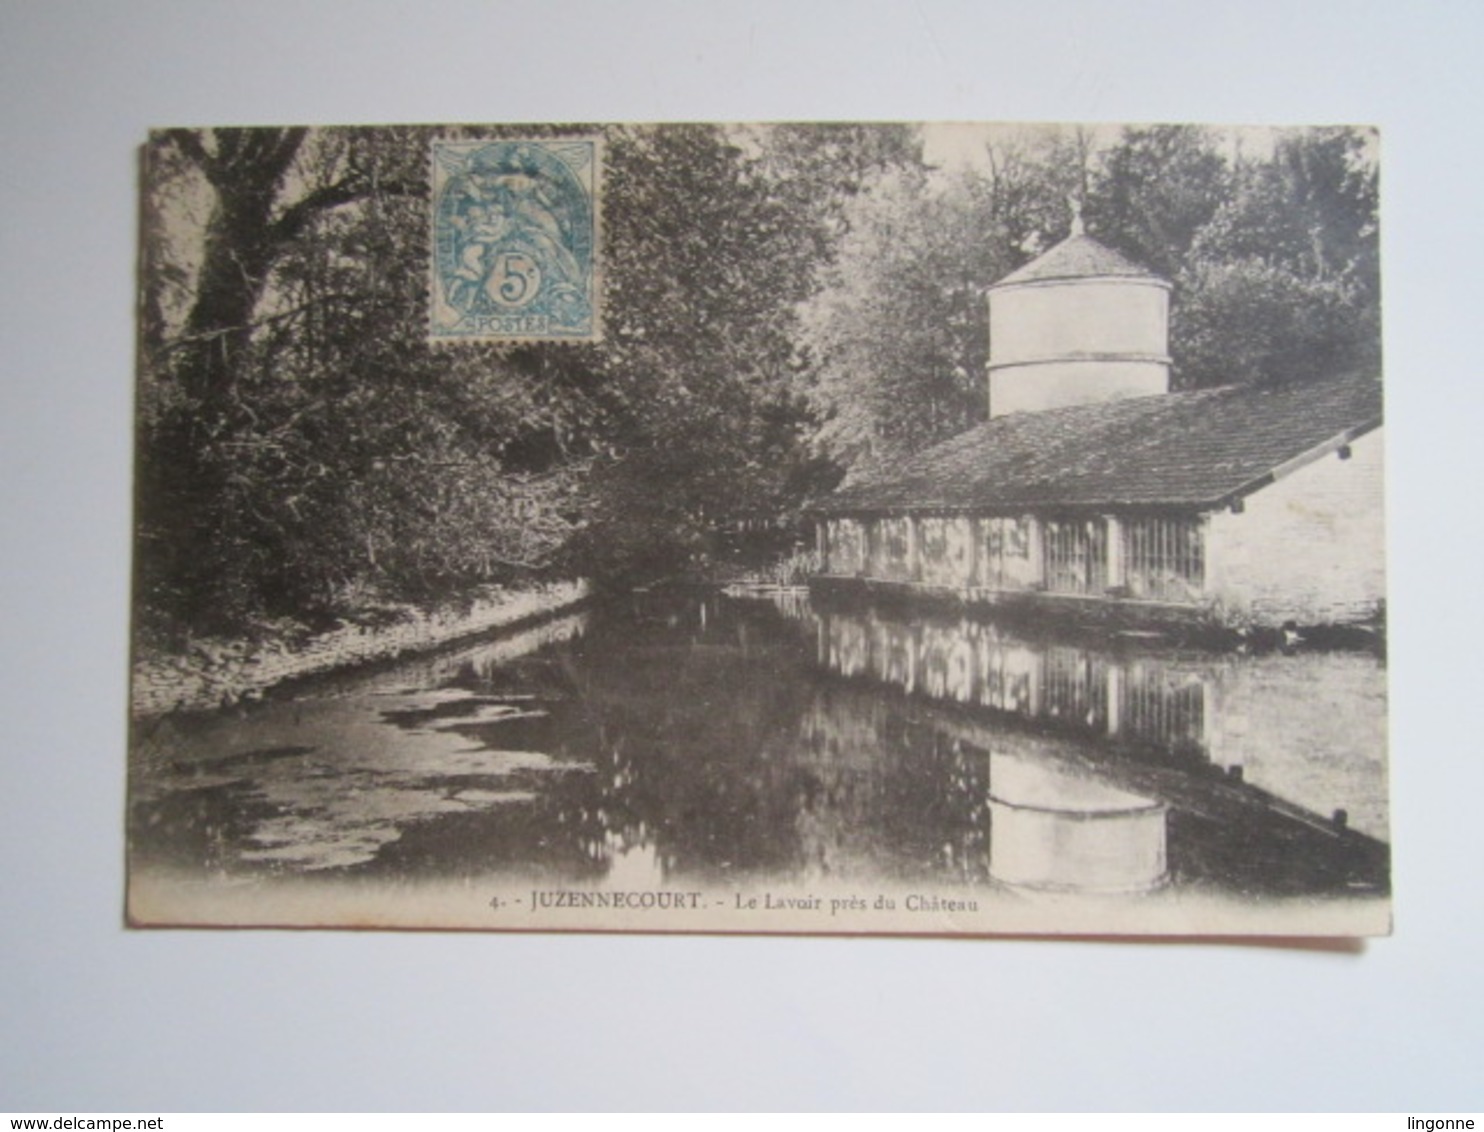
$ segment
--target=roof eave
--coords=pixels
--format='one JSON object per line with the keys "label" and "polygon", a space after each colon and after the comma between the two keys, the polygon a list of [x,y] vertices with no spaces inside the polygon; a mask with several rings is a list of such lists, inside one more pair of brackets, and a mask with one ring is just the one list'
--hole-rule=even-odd
{"label": "roof eave", "polygon": [[1228,507],[1312,464],[1382,426],[1385,420],[1380,414],[1363,423],[1345,430],[1281,464],[1213,501],[1212,506],[1216,508]]}
{"label": "roof eave", "polygon": [[1167,291],[1173,291],[1173,284],[1157,275],[1104,273],[1098,274],[1067,274],[1040,276],[1024,279],[1016,279],[1010,276],[990,286],[986,291],[993,292],[1004,290],[1088,283],[1114,283],[1156,286]]}
{"label": "roof eave", "polygon": [[1035,501],[1013,500],[966,504],[928,503],[896,504],[852,504],[836,507],[816,505],[803,509],[806,516],[821,518],[883,518],[917,515],[985,516],[1059,512],[1106,513],[1120,511],[1154,510],[1192,512],[1207,510],[1220,505],[1219,499],[1166,499],[1160,500],[1117,498],[1099,500]]}

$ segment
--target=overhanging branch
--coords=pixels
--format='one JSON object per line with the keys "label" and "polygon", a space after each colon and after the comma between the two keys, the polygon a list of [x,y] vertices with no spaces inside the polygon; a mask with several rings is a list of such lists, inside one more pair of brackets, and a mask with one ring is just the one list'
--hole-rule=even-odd
{"label": "overhanging branch", "polygon": [[375,196],[416,196],[414,188],[399,182],[379,182],[374,186],[360,177],[350,178],[317,188],[287,208],[270,227],[270,235],[275,241],[288,242],[299,237],[315,217],[329,210]]}

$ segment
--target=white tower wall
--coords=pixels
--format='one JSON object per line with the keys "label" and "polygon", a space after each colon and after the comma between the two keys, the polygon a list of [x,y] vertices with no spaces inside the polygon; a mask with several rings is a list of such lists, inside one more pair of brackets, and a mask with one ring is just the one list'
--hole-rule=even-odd
{"label": "white tower wall", "polygon": [[989,295],[990,342],[989,403],[990,417],[1167,392],[1169,385],[1168,324],[1169,285],[1153,277],[1107,277],[1040,281],[993,288]]}

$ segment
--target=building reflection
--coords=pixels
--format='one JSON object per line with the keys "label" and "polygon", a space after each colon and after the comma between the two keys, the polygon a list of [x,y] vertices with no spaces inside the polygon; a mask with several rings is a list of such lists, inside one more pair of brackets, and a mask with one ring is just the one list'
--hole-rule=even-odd
{"label": "building reflection", "polygon": [[929,698],[977,706],[1082,732],[1156,747],[1170,753],[1211,757],[1207,728],[1209,680],[1191,664],[1018,638],[996,624],[967,618],[955,621],[917,622],[888,619],[871,610],[856,613],[825,613],[818,617],[818,660],[822,668],[847,676],[865,676]]}
{"label": "building reflection", "polygon": [[[1159,888],[1176,873],[1257,890],[1313,891],[1333,884],[1371,890],[1386,883],[1385,673],[1380,660],[1363,652],[1252,656],[1182,650],[1143,638],[1094,643],[1029,638],[996,623],[967,617],[903,617],[871,608],[822,610],[807,617],[819,667],[857,687],[896,690],[894,709],[988,760],[983,834],[992,878],[1025,889],[1122,893]],[[870,750],[859,719],[815,709],[809,730],[840,729],[840,746]]]}
{"label": "building reflection", "polygon": [[1387,835],[1385,748],[1386,677],[1384,664],[1370,653],[1342,651],[1255,655],[1184,650],[1142,638],[1094,644],[1025,637],[995,623],[966,617],[910,620],[866,608],[818,613],[811,623],[820,668],[842,676],[867,679],[931,701],[987,710],[1046,730],[1095,739],[1104,750],[1128,750],[1181,765],[1213,767],[1326,819],[1344,809],[1349,826],[1384,840]]}

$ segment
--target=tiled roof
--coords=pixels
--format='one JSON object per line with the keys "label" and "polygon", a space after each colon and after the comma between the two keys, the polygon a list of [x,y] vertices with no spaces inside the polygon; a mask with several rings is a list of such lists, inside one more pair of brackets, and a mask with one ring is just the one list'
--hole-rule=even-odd
{"label": "tiled roof", "polygon": [[820,513],[864,513],[915,510],[1008,510],[1065,507],[1167,505],[1193,508],[1216,506],[1260,486],[1263,478],[1287,462],[1345,434],[1357,435],[1380,423],[1382,412],[1381,382],[1373,375],[1349,375],[1329,380],[1275,387],[1237,386],[1151,396],[999,417],[920,453],[886,473],[845,486],[811,508]]}
{"label": "tiled roof", "polygon": [[995,287],[1041,281],[1095,277],[1124,277],[1155,280],[1158,276],[1084,233],[1071,236],[998,282]]}

